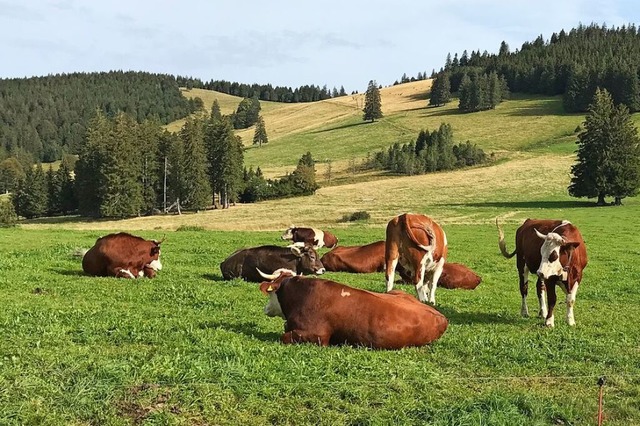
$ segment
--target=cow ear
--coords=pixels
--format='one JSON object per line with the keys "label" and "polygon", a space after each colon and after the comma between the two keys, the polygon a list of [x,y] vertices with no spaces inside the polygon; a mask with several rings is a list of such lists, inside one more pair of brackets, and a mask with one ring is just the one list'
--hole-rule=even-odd
{"label": "cow ear", "polygon": [[574,249],[578,247],[580,244],[580,242],[578,241],[567,241],[569,242],[565,242],[564,246],[566,246],[570,247]]}
{"label": "cow ear", "polygon": [[280,283],[268,282],[270,281],[265,281],[260,284],[260,289],[263,294],[268,295],[273,292],[278,290]]}
{"label": "cow ear", "polygon": [[289,246],[291,248],[291,252],[295,255],[299,257],[303,256],[302,255],[301,247],[294,244]]}
{"label": "cow ear", "polygon": [[158,245],[151,247],[150,255],[153,256],[154,256],[160,252],[160,247]]}

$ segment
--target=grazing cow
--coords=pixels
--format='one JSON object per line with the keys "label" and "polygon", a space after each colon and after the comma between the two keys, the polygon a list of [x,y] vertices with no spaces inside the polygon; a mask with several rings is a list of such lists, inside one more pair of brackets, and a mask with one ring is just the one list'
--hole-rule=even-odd
{"label": "grazing cow", "polygon": [[96,276],[108,276],[128,278],[146,277],[153,278],[162,267],[160,260],[160,245],[163,241],[148,240],[122,232],[98,238],[94,246],[85,253],[82,260],[82,266],[85,273]]}
{"label": "grazing cow", "polygon": [[281,342],[287,344],[308,342],[324,346],[346,344],[381,349],[398,349],[409,346],[423,346],[436,340],[444,333],[448,325],[446,317],[432,307],[422,304],[412,296],[400,291],[381,294],[351,287],[329,280],[296,276],[290,271],[281,270],[270,276],[264,275],[269,280],[261,283],[260,290],[270,298],[263,311],[269,316],[279,316],[286,320],[284,333],[281,337]]}
{"label": "grazing cow", "polygon": [[435,305],[435,292],[438,281],[441,276],[447,253],[447,241],[445,233],[439,225],[427,216],[416,214],[403,214],[394,218],[388,223],[386,231],[385,258],[387,289],[389,293],[393,288],[395,271],[399,263],[412,276],[418,297],[421,302],[428,302]]}
{"label": "grazing cow", "polygon": [[[327,271],[336,272],[363,273],[381,272],[385,270],[385,241],[379,241],[361,246],[339,246],[324,254],[321,260]],[[440,277],[436,286],[448,289],[474,289],[481,283],[481,278],[474,272],[464,265],[457,263],[445,263]],[[395,268],[404,282],[412,282],[413,278],[399,263]]]}
{"label": "grazing cow", "polygon": [[[522,299],[521,314],[525,317],[529,316],[526,300],[528,289],[528,278],[530,273],[536,273],[538,277],[536,287],[540,307],[539,316],[545,318],[545,326],[554,327],[554,309],[556,302],[556,284],[560,286],[566,295],[567,313],[567,321],[569,325],[575,325],[574,314],[573,310],[579,285],[582,281],[582,273],[588,262],[585,243],[578,228],[568,221],[527,219],[516,231],[515,251],[508,253],[504,239],[504,234],[496,218],[496,224],[499,234],[499,245],[502,255],[507,258],[516,257],[520,288]],[[548,298],[548,309],[546,303]]]}
{"label": "grazing cow", "polygon": [[283,234],[281,237],[284,240],[290,240],[294,243],[298,243],[311,244],[316,250],[322,247],[331,248],[329,249],[336,247],[338,243],[338,239],[332,234],[328,232],[313,228],[301,227],[296,227],[292,224]]}
{"label": "grazing cow", "polygon": [[293,245],[288,247],[272,246],[263,246],[238,250],[221,263],[220,266],[224,279],[242,278],[246,281],[257,282],[263,281],[256,268],[271,274],[276,269],[285,268],[291,270],[298,274],[323,274],[325,270],[315,249],[310,246],[301,246]]}

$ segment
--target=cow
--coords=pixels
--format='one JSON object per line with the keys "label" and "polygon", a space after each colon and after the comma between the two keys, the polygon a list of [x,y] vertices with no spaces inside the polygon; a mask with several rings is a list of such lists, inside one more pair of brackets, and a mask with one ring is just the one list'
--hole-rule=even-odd
{"label": "cow", "polygon": [[[385,241],[381,240],[362,246],[339,246],[326,253],[322,256],[321,261],[328,272],[369,273],[385,271]],[[436,286],[448,289],[475,289],[481,282],[481,277],[464,265],[459,263],[445,263],[440,277]],[[412,282],[412,276],[398,263],[396,270],[404,282]]]}
{"label": "cow", "polygon": [[399,263],[411,276],[420,302],[427,302],[435,305],[435,291],[445,263],[447,254],[447,242],[446,235],[440,226],[430,218],[424,215],[407,213],[398,216],[389,221],[386,230],[385,253],[385,267],[387,287],[387,293],[393,290],[395,271]]}
{"label": "cow", "polygon": [[280,236],[284,240],[290,240],[294,243],[303,243],[312,245],[316,250],[320,248],[325,247],[330,249],[336,247],[338,243],[338,239],[332,234],[328,232],[313,228],[303,227],[297,227],[292,225]]}
{"label": "cow", "polygon": [[519,278],[520,291],[522,298],[521,313],[522,317],[528,317],[529,313],[526,301],[528,290],[528,279],[530,273],[535,273],[537,277],[536,288],[540,307],[539,316],[545,319],[545,326],[554,328],[554,310],[556,302],[556,285],[560,286],[566,295],[567,312],[566,317],[567,323],[571,326],[575,325],[574,308],[578,288],[582,280],[583,269],[587,266],[588,259],[585,243],[579,229],[568,221],[528,219],[516,230],[515,249],[512,253],[508,253],[503,232],[496,217],[496,224],[499,235],[499,247],[503,257],[510,258],[516,255],[516,261]]}
{"label": "cow", "polygon": [[436,340],[442,336],[448,325],[446,317],[430,306],[423,304],[407,293],[398,290],[381,294],[351,287],[330,280],[297,276],[291,271],[279,271],[271,275],[262,275],[269,281],[263,281],[260,285],[260,290],[270,298],[264,309],[265,314],[272,317],[278,316],[286,320],[284,333],[281,337],[281,343],[288,344],[309,342],[323,346],[344,344],[368,347],[376,349],[398,349],[410,346],[423,346]]}
{"label": "cow", "polygon": [[140,237],[124,232],[111,234],[98,238],[94,246],[85,253],[82,260],[82,268],[85,273],[95,276],[106,276],[128,278],[148,277],[153,278],[162,267],[160,259],[160,246],[163,240],[146,240]]}
{"label": "cow", "polygon": [[241,278],[246,281],[255,282],[261,282],[262,278],[256,268],[269,273],[281,268],[286,268],[300,274],[323,274],[325,270],[315,249],[311,245],[301,246],[294,245],[287,247],[267,245],[258,247],[241,249],[232,254],[219,265],[224,278],[228,280],[236,278]]}

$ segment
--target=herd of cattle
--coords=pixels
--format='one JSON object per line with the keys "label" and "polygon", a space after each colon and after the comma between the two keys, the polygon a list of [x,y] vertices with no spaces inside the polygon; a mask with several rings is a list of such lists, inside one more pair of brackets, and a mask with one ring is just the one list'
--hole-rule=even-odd
{"label": "herd of cattle", "polygon": [[[448,325],[447,318],[434,308],[436,287],[475,289],[482,279],[465,265],[447,262],[447,238],[442,228],[429,217],[418,214],[402,214],[392,219],[386,227],[386,239],[361,246],[338,246],[338,239],[331,233],[311,228],[289,227],[281,237],[292,242],[286,247],[271,245],[241,249],[232,254],[219,265],[225,280],[237,278],[260,283],[260,289],[269,299],[264,311],[267,316],[279,316],[285,319],[285,332],[280,339],[284,343],[312,342],[321,345],[346,344],[388,349],[425,345],[441,337]],[[536,288],[540,306],[539,315],[544,318],[546,326],[553,327],[557,285],[566,293],[568,325],[575,325],[573,309],[587,259],[585,243],[578,229],[568,221],[527,219],[516,231],[515,249],[511,254],[507,250],[503,232],[496,219],[501,253],[508,259],[516,255],[522,301],[521,315],[529,316],[526,300],[530,272],[537,275]],[[118,233],[100,237],[82,259],[83,270],[90,275],[129,278],[147,277],[152,279],[162,267],[160,260],[160,241],[148,240],[126,233]],[[387,293],[371,292],[329,280],[304,275],[320,275],[327,271],[357,273],[385,272]],[[414,284],[418,299],[402,291],[393,290],[396,271],[404,282]],[[317,251],[321,246],[332,249],[320,257]]]}

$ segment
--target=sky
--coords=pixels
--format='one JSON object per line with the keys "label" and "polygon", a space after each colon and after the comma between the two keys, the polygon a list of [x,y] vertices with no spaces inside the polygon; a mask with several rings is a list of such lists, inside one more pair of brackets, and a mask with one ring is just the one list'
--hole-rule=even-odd
{"label": "sky", "polygon": [[632,23],[640,27],[640,9],[634,0],[373,0],[286,1],[282,0],[103,0],[0,0],[0,78],[29,77],[60,73],[129,70],[197,77],[204,81],[217,80],[294,87],[313,85],[363,92],[371,79],[383,86],[391,85],[405,74],[410,77],[442,68],[448,53],[461,55],[464,50],[496,53],[504,40],[512,51],[541,35],[547,41],[553,33],[592,23],[616,27]]}

